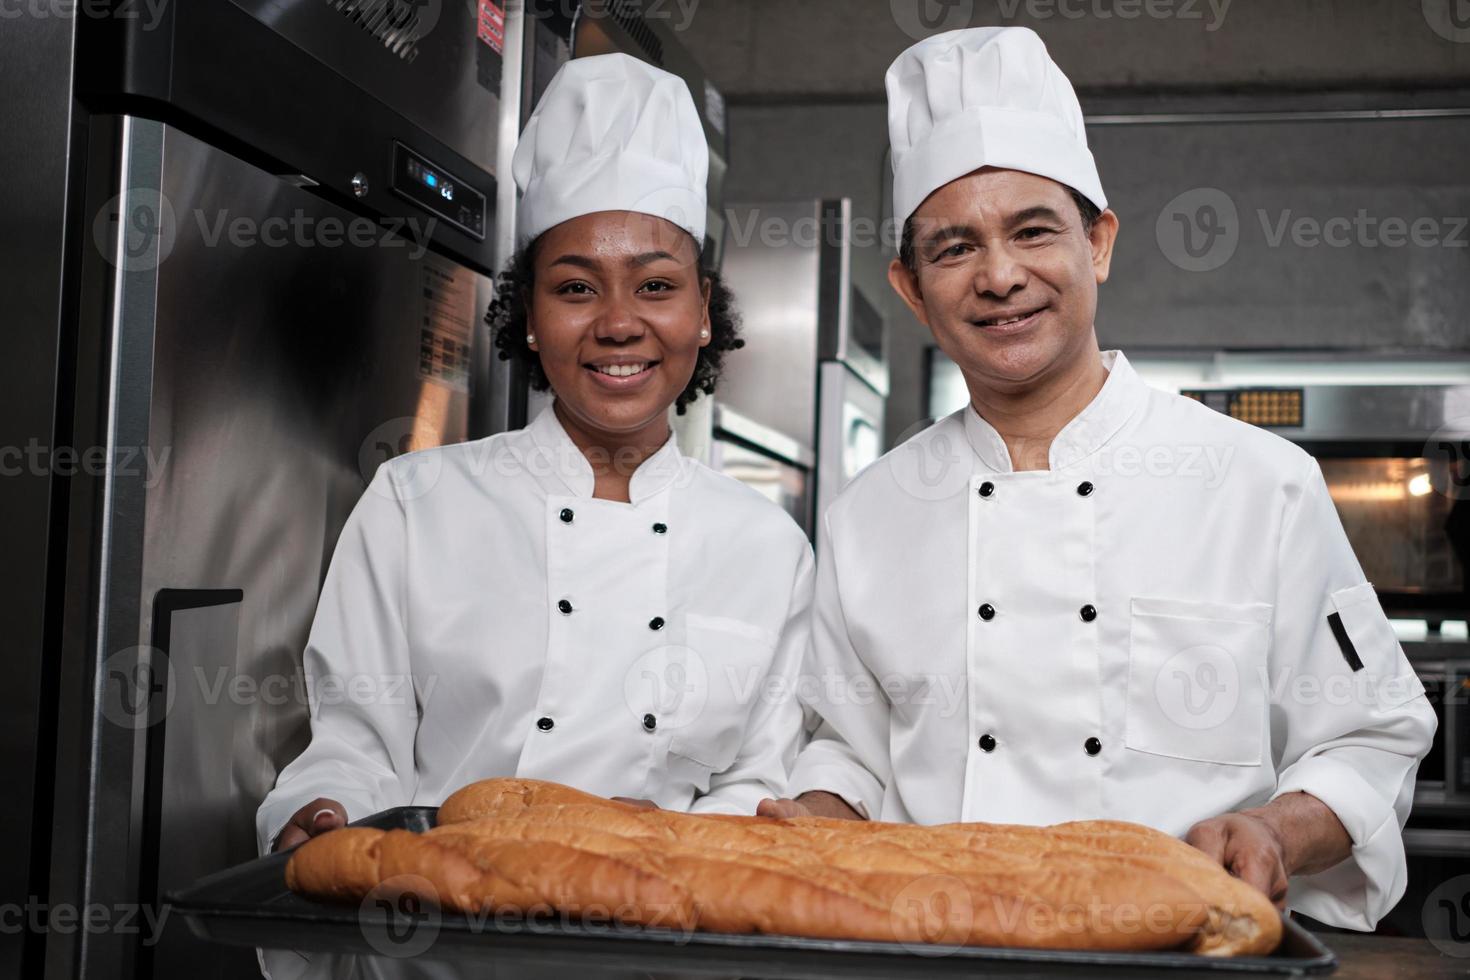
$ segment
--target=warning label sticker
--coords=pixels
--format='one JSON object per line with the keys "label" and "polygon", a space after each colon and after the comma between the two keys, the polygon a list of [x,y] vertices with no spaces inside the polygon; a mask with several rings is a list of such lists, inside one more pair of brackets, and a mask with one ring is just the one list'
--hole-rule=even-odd
{"label": "warning label sticker", "polygon": [[503,8],[493,0],[479,0],[477,35],[479,40],[487,44],[498,54],[503,54],[505,17]]}

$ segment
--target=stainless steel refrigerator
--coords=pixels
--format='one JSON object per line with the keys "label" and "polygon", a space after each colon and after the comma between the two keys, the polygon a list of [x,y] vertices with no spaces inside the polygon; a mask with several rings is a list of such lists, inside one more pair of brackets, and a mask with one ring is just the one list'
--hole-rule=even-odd
{"label": "stainless steel refrigerator", "polygon": [[0,485],[6,553],[0,611],[12,625],[11,678],[1,705],[8,800],[0,829],[16,859],[0,870],[3,898],[31,909],[104,909],[106,928],[58,928],[55,920],[0,937],[0,975],[64,977],[258,976],[250,950],[202,949],[179,921],[155,925],[164,892],[254,855],[253,810],[309,734],[298,661],[340,527],[379,463],[406,450],[488,434],[524,422],[524,381],[492,355],[483,318],[495,270],[511,247],[515,196],[507,165],[523,115],[565,50],[566,17],[525,17],[518,3],[285,3],[263,0],[197,0],[124,17],[20,18],[0,32],[0,85],[31,98],[2,100],[4,289],[9,346],[0,377],[0,445],[7,469]]}

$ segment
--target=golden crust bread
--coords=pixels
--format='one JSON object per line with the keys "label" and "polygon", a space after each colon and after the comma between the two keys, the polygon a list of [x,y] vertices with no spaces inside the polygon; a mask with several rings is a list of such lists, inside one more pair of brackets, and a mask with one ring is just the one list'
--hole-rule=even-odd
{"label": "golden crust bread", "polygon": [[523,779],[491,779],[460,789],[439,810],[439,826],[425,833],[348,828],[313,838],[294,852],[286,870],[290,889],[326,901],[360,901],[373,889],[412,889],[445,908],[476,914],[555,909],[572,918],[593,917],[639,926],[931,944],[1108,950],[1184,949],[1207,955],[1266,954],[1279,943],[1282,921],[1268,899],[1180,840],[1140,825],[1111,821],[1083,821],[1047,827],[969,823],[921,826],[811,818],[791,819],[684,814],[617,803],[555,784]]}

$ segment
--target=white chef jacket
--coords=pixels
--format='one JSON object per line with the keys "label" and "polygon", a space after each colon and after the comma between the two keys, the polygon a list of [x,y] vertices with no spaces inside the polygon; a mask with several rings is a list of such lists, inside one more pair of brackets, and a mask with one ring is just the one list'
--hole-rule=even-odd
{"label": "white chef jacket", "polygon": [[295,811],[318,796],[337,799],[353,820],[399,804],[436,805],[458,788],[482,778],[513,775],[562,782],[599,795],[649,798],[665,809],[751,814],[761,798],[781,794],[801,737],[801,709],[792,692],[805,646],[814,567],[809,542],[789,516],[755,491],[682,455],[673,437],[633,473],[628,503],[593,498],[594,473],[548,406],[523,430],[403,455],[381,465],[343,528],[326,576],[302,662],[311,704],[311,740],[305,752],[283,769],[257,814],[258,843],[264,852]]}
{"label": "white chef jacket", "polygon": [[1290,905],[1329,924],[1368,929],[1402,896],[1406,874],[1401,831],[1412,800],[1415,774],[1437,724],[1422,689],[1349,545],[1315,459],[1284,439],[1143,383],[1120,351],[1102,354],[1110,375],[1092,402],[1059,432],[1049,449],[1049,470],[1014,472],[1003,438],[969,406],[940,421],[865,470],[830,506],[819,542],[812,650],[801,680],[802,697],[822,723],[793,770],[790,791],[829,790],[882,819],[930,824],[964,820],[1040,825],[1086,818],[1127,819],[1182,836],[1196,822],[1301,789],[1319,798],[1339,816],[1354,842],[1351,858],[1331,870],[1291,882]]}

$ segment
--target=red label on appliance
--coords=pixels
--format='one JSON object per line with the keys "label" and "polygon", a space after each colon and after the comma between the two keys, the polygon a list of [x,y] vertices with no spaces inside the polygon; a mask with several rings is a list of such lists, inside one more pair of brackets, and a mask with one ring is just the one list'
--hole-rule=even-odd
{"label": "red label on appliance", "polygon": [[505,14],[502,7],[493,0],[479,0],[477,34],[479,40],[487,44],[498,54],[503,54]]}

